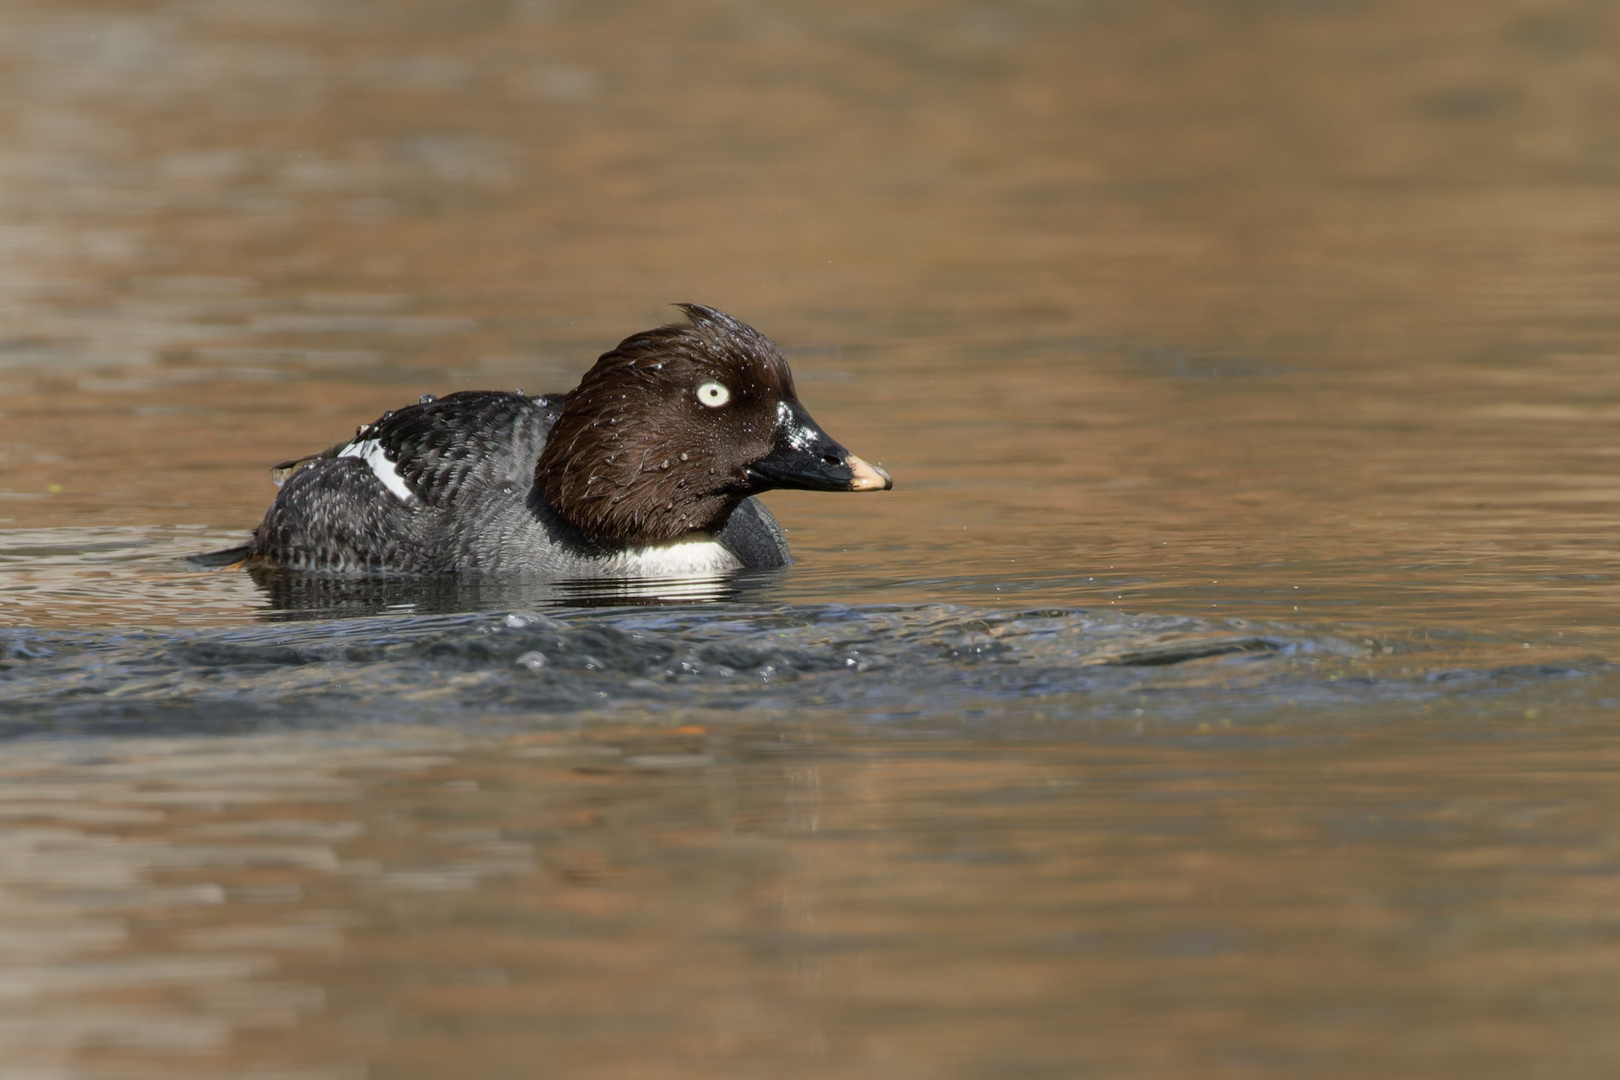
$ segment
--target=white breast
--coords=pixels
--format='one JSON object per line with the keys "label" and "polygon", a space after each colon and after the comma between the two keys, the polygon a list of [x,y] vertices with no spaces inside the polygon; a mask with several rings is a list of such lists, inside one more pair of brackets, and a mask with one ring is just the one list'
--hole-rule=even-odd
{"label": "white breast", "polygon": [[709,539],[632,549],[604,559],[600,570],[605,577],[687,578],[706,577],[728,573],[741,568],[741,563],[733,553],[714,540]]}

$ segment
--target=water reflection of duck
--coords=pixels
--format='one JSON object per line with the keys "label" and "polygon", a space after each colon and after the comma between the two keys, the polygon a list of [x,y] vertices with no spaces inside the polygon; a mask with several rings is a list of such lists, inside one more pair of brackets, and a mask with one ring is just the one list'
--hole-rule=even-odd
{"label": "water reflection of duck", "polygon": [[842,492],[891,488],[889,474],[851,454],[822,430],[798,402],[787,362],[775,345],[756,330],[718,310],[686,303],[688,322],[637,333],[602,356],[571,393],[538,396],[488,391],[461,392],[387,413],[344,444],[276,468],[280,492],[248,545],[232,552],[256,566],[305,570],[425,573],[514,572],[556,579],[687,578],[784,565],[790,560],[781,527],[753,495],[778,487]]}

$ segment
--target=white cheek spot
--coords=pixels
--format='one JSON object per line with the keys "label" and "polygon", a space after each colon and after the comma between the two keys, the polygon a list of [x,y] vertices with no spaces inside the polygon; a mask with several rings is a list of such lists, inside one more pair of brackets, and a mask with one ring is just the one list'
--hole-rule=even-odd
{"label": "white cheek spot", "polygon": [[363,459],[375,476],[389,491],[403,502],[411,502],[414,496],[397,471],[393,462],[388,459],[379,441],[373,439],[353,443],[343,449],[338,456]]}
{"label": "white cheek spot", "polygon": [[697,395],[700,402],[704,405],[711,408],[718,408],[728,403],[731,397],[731,393],[727,387],[719,382],[711,380],[703,383],[697,389]]}

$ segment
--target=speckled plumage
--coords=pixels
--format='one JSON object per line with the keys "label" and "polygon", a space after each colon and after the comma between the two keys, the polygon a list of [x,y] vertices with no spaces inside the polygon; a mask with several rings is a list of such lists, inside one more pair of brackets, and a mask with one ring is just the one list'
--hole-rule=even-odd
{"label": "speckled plumage", "polygon": [[[767,338],[721,312],[685,304],[690,321],[634,335],[601,357],[574,392],[534,397],[493,391],[465,391],[393,411],[321,454],[282,467],[283,486],[245,552],[252,563],[303,571],[433,574],[524,573],[558,579],[708,576],[741,569],[780,567],[789,561],[785,537],[771,513],[750,496],[776,486],[868,491],[888,477],[850,455],[819,430],[798,404],[786,362]],[[726,388],[722,407],[700,401],[696,389],[719,382]]]}

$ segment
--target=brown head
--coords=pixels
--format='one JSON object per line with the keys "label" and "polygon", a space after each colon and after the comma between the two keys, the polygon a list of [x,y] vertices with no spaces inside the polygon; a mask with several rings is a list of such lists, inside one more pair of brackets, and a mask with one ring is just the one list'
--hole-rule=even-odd
{"label": "brown head", "polygon": [[635,334],[602,356],[568,396],[537,463],[536,481],[553,511],[590,539],[618,546],[663,543],[693,532],[717,532],[743,498],[774,488],[844,491],[885,490],[893,485],[887,474],[851,454],[822,431],[799,404],[787,362],[775,345],[754,329],[722,312],[696,304],[681,304],[690,321]]}

